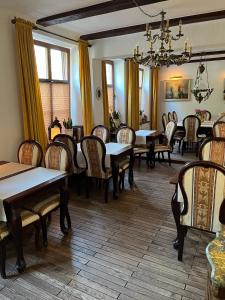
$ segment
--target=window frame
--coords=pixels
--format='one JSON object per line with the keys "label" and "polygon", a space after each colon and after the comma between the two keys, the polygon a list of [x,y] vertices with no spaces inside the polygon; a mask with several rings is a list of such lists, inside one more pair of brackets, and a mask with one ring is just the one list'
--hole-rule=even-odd
{"label": "window frame", "polygon": [[[106,65],[107,64],[110,64],[112,67],[112,84],[107,84],[107,89],[108,87],[113,89],[113,111],[115,111],[115,77],[114,66],[114,62],[110,60],[105,60]],[[106,81],[107,83],[107,79],[106,77]]]}
{"label": "window frame", "polygon": [[[48,75],[49,79],[43,79],[39,78],[39,81],[43,83],[61,83],[70,84],[70,49],[59,46],[44,42],[36,40],[34,40],[34,45],[45,47],[47,50],[47,55],[48,71]],[[51,64],[51,58],[50,51],[51,49],[58,50],[62,51],[67,53],[67,80],[58,80],[52,79]]]}
{"label": "window frame", "polygon": [[[139,78],[140,76],[140,72],[141,74],[141,86],[139,86],[139,89],[142,89],[143,87],[143,81],[144,77],[143,79],[144,75],[144,69],[143,68],[139,68]],[[139,84],[140,82],[140,77],[139,79]]]}

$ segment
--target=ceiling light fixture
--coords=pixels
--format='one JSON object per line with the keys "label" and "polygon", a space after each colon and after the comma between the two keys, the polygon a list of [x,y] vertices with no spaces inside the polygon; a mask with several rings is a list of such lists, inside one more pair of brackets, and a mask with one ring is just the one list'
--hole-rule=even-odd
{"label": "ceiling light fixture", "polygon": [[[207,63],[205,60],[205,66],[203,63],[201,58],[199,65],[197,69],[196,79],[195,80],[194,87],[191,91],[193,94],[197,102],[198,101],[200,104],[202,101],[206,101],[209,98],[212,93],[214,89],[212,88],[210,88],[209,83],[208,74]],[[204,83],[204,74],[206,78]]]}
{"label": "ceiling light fixture", "polygon": [[[134,50],[134,54],[133,58],[136,63],[146,66],[155,67],[167,66],[168,67],[173,64],[177,65],[181,65],[190,61],[192,54],[192,48],[190,45],[189,50],[186,40],[184,46],[184,50],[180,53],[175,53],[172,46],[172,42],[180,40],[184,36],[182,32],[182,22],[180,19],[179,25],[179,29],[178,33],[174,36],[170,29],[169,23],[169,19],[165,19],[166,12],[162,11],[155,15],[151,15],[145,12],[138,4],[135,0],[133,0],[134,3],[143,14],[151,18],[161,15],[160,32],[153,35],[150,23],[146,24],[146,31],[145,35],[146,39],[149,44],[149,50],[146,56],[144,56],[143,52],[141,53],[138,45]],[[154,50],[153,47],[157,41],[160,43],[160,48]]]}

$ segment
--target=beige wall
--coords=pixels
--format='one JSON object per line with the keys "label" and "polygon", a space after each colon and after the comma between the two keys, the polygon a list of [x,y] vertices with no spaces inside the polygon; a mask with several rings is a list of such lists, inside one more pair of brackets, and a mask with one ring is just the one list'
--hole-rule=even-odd
{"label": "beige wall", "polygon": [[182,76],[183,79],[192,79],[192,88],[194,83],[194,78],[195,78],[198,65],[197,63],[186,64],[178,67],[176,66],[172,66],[168,68],[164,68],[160,70],[159,79],[159,118],[159,124],[161,127],[161,117],[162,113],[175,110],[177,113],[180,120],[184,118],[186,115],[195,113],[195,109],[204,109],[208,110],[212,113],[212,117],[215,118],[221,112],[225,112],[225,102],[223,94],[225,81],[225,61],[215,61],[211,62],[208,62],[208,70],[210,86],[215,89],[208,100],[199,104],[194,98],[192,94],[191,101],[181,102],[168,102],[164,101],[163,92],[163,80],[168,80],[174,76]]}
{"label": "beige wall", "polygon": [[0,14],[0,35],[1,39],[0,46],[0,137],[1,141],[0,150],[0,160],[15,160],[18,146],[22,139],[21,116],[21,112],[18,94],[17,78],[16,73],[16,55],[15,50],[14,27],[10,21],[14,16],[14,14],[7,11],[1,9]]}

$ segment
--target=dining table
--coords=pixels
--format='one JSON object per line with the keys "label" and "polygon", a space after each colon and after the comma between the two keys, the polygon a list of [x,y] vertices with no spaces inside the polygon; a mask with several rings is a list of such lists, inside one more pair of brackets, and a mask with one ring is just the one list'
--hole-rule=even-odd
{"label": "dining table", "polygon": [[145,147],[149,148],[149,153],[148,157],[150,165],[152,168],[155,166],[155,158],[154,153],[155,141],[158,140],[162,139],[162,131],[158,130],[138,130],[134,133],[136,134],[136,138],[135,145],[139,147]]}
{"label": "dining table", "polygon": [[[129,165],[129,172],[128,179],[130,186],[133,186],[133,173],[134,155],[133,146],[130,144],[126,144],[110,142],[105,144],[106,149],[105,164],[106,168],[111,168],[112,170],[113,186],[113,195],[114,199],[118,199],[118,184],[119,168],[119,164],[122,159],[129,157],[130,162]],[[80,143],[78,143],[77,146],[77,162],[80,168],[86,168],[86,161],[81,149]]]}
{"label": "dining table", "polygon": [[[68,189],[68,173],[63,171],[54,170],[41,167],[36,167],[29,165],[25,165],[13,162],[0,161],[0,221],[6,222],[15,244],[17,257],[16,266],[17,270],[20,272],[24,270],[26,266],[23,251],[22,233],[21,211],[27,203],[35,199],[43,199],[44,196],[54,194],[59,191],[60,195],[60,226],[62,233],[67,234],[71,225],[67,206],[69,198]],[[67,219],[67,228],[65,225],[65,219]]]}

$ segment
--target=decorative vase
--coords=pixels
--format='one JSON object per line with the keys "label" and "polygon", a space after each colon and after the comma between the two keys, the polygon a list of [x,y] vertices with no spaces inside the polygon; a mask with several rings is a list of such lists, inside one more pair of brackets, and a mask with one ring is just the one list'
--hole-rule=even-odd
{"label": "decorative vase", "polygon": [[73,129],[64,129],[64,133],[72,137],[73,137]]}

